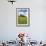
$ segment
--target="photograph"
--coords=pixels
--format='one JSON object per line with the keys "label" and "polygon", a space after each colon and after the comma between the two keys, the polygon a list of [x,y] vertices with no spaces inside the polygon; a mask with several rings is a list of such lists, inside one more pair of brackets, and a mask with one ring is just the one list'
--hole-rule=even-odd
{"label": "photograph", "polygon": [[46,0],[0,0],[0,46],[46,46]]}
{"label": "photograph", "polygon": [[30,24],[30,9],[28,8],[16,8],[16,25],[19,26],[29,26]]}

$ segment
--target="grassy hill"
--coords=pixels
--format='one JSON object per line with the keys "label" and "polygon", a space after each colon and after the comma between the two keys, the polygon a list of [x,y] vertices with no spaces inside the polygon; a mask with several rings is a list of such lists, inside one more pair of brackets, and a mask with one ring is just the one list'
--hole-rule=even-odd
{"label": "grassy hill", "polygon": [[27,24],[27,16],[23,16],[22,15],[18,16],[18,24]]}

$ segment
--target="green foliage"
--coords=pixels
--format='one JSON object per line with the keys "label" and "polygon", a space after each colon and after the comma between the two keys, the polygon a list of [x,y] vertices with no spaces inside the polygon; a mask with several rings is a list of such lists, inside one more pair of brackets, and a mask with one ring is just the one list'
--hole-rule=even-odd
{"label": "green foliage", "polygon": [[27,16],[18,16],[18,24],[27,24]]}

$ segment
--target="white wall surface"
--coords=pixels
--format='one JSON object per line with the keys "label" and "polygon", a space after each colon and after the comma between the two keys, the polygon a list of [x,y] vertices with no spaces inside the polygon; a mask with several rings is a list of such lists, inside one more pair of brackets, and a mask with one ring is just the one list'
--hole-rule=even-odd
{"label": "white wall surface", "polygon": [[[46,40],[46,15],[45,4],[46,6],[45,2],[44,4],[45,0],[17,0],[16,3],[13,4],[13,5],[9,2],[6,0],[0,0],[0,40],[15,40],[15,38],[16,38],[18,33],[21,32],[25,32],[31,34],[31,38],[34,40],[38,40],[36,41],[44,40],[42,41]],[[32,20],[32,24],[31,22],[29,27],[16,27],[16,8],[23,8],[21,7],[26,8],[30,8],[30,23]],[[31,13],[31,11],[32,11],[32,12]]]}

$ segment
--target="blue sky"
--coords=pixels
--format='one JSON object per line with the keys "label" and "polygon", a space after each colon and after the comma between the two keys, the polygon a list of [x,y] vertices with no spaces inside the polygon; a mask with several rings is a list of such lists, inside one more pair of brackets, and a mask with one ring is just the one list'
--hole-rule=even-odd
{"label": "blue sky", "polygon": [[28,13],[27,9],[21,9],[20,11],[19,9],[19,14],[22,14],[26,16],[28,15]]}

